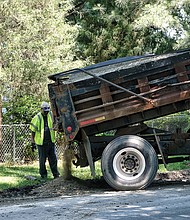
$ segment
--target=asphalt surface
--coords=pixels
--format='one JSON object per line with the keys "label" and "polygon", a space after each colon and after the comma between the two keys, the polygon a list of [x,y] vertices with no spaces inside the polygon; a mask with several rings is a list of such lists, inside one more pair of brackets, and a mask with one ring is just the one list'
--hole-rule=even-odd
{"label": "asphalt surface", "polygon": [[153,220],[162,219],[176,219],[174,220],[190,219],[190,185],[181,184],[179,185],[172,185],[161,187],[152,187],[145,190],[119,192],[111,191],[98,194],[93,194],[81,196],[65,196],[56,198],[31,201],[25,200],[21,202],[16,202],[19,204],[14,204],[4,205],[0,207],[0,219],[5,220],[32,220],[38,219],[42,220],[51,219],[55,220],[59,219],[66,220],[70,219],[75,220],[83,219],[94,220],[116,220],[137,219],[144,220],[148,218]]}

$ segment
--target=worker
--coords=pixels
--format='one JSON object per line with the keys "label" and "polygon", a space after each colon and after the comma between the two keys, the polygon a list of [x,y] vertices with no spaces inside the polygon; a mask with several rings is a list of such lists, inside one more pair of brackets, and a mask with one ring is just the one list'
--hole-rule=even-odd
{"label": "worker", "polygon": [[55,145],[55,131],[53,128],[53,120],[52,113],[50,110],[50,105],[46,102],[42,102],[41,107],[41,111],[32,118],[30,126],[31,133],[32,149],[33,153],[37,147],[38,148],[39,162],[39,170],[40,174],[43,179],[47,178],[47,174],[46,163],[47,157],[50,167],[51,171],[54,177],[54,178],[58,178],[60,175],[58,171],[57,164],[57,159]]}

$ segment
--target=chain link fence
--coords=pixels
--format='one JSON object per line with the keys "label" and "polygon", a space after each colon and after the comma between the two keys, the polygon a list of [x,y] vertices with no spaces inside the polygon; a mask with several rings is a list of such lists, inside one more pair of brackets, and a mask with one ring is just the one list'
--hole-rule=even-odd
{"label": "chain link fence", "polygon": [[[2,140],[0,146],[0,162],[4,163],[8,162],[19,163],[27,163],[31,161],[38,160],[38,155],[37,150],[34,152],[32,152],[31,147],[31,132],[29,129],[29,125],[27,124],[14,124],[12,125],[4,125],[0,126],[1,132],[1,136]],[[64,147],[60,145],[56,144],[57,155],[59,158],[63,155]]]}

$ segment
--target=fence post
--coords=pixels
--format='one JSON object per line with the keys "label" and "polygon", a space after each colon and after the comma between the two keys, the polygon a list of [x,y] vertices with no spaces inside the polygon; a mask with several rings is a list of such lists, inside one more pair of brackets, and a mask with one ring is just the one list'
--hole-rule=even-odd
{"label": "fence post", "polygon": [[16,152],[15,154],[16,148],[16,139],[15,130],[16,126],[12,125],[13,129],[13,161],[15,164],[15,158]]}
{"label": "fence post", "polygon": [[1,99],[2,101],[2,97],[0,94],[0,163],[2,160],[1,156],[2,158],[2,103]]}

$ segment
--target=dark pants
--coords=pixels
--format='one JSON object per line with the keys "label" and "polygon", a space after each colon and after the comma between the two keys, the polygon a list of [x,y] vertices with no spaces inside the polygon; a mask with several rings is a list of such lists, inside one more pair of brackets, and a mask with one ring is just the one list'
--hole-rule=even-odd
{"label": "dark pants", "polygon": [[48,157],[48,159],[51,171],[54,177],[55,178],[59,176],[60,175],[57,168],[57,158],[55,150],[55,144],[53,143],[49,143],[42,145],[38,145],[39,163],[39,171],[42,178],[46,178],[47,176],[46,161]]}

